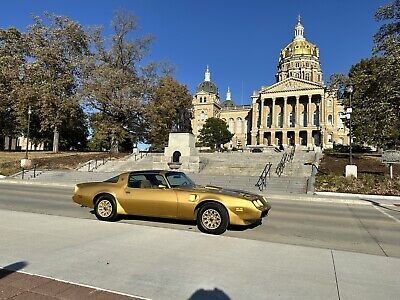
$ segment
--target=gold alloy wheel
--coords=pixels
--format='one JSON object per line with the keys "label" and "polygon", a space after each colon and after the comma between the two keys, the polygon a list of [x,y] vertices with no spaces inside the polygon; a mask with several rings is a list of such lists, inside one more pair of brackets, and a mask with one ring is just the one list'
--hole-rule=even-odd
{"label": "gold alloy wheel", "polygon": [[218,211],[214,209],[208,208],[210,209],[205,210],[202,215],[201,217],[201,221],[205,228],[206,228],[209,230],[213,230],[217,228],[221,225],[221,217]]}
{"label": "gold alloy wheel", "polygon": [[100,216],[104,218],[108,218],[112,213],[113,210],[112,205],[110,201],[106,199],[104,199],[100,201],[97,206],[97,211]]}

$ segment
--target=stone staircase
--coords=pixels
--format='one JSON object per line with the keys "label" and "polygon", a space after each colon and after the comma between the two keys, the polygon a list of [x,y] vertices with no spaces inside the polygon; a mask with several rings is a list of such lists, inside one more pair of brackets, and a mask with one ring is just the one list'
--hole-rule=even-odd
{"label": "stone staircase", "polygon": [[150,153],[142,156],[139,154],[135,155],[131,155],[125,158],[117,160],[112,160],[92,171],[94,172],[118,172],[120,173],[128,171],[143,170],[153,169],[153,157],[162,154],[154,153]]}
{"label": "stone staircase", "polygon": [[225,152],[223,153],[207,153],[201,154],[201,158],[205,163],[205,167],[201,170],[200,174],[217,175],[249,176],[259,176],[267,163],[270,162],[274,165],[278,163],[283,153],[271,151],[270,153]]}
{"label": "stone staircase", "polygon": [[[211,185],[244,190],[267,195],[270,194],[292,194],[305,193],[306,189],[307,181],[311,173],[311,165],[304,163],[312,163],[315,158],[315,152],[298,149],[295,153],[293,161],[287,163],[280,178],[275,172],[276,168],[282,157],[283,152],[257,153],[244,153],[238,152],[201,154],[201,160],[206,162],[206,166],[198,173],[192,174],[188,174],[197,184],[204,185]],[[117,160],[111,160],[91,172],[74,170],[74,171],[55,170],[41,171],[40,177],[32,178],[31,170],[25,174],[25,180],[32,180],[45,183],[71,184],[80,182],[99,181],[105,180],[126,171],[144,170],[153,169],[153,157],[161,154],[150,154],[141,158],[130,156]],[[255,186],[265,166],[269,161],[272,165],[270,175],[267,179],[267,186],[262,192]],[[16,174],[15,179],[21,179],[21,175]]]}

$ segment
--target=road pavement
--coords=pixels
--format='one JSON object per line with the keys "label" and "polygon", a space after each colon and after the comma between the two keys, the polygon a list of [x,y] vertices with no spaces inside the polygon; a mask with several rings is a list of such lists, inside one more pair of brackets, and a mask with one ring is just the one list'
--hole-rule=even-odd
{"label": "road pavement", "polygon": [[[355,205],[298,201],[292,201],[275,198],[271,200],[272,209],[269,215],[260,225],[247,228],[239,227],[232,227],[223,235],[244,239],[339,250],[393,257],[400,257],[400,209],[392,206]],[[69,188],[8,184],[2,183],[0,187],[0,209],[6,210],[38,213],[48,215],[71,217],[81,219],[96,219],[90,209],[80,207],[71,201],[73,189]],[[188,231],[200,234],[194,223],[136,217],[127,217],[118,222],[152,227],[167,228]]]}

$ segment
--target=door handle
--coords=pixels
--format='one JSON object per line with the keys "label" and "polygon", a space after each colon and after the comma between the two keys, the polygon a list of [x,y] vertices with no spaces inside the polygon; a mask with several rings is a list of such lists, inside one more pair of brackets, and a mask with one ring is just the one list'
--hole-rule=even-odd
{"label": "door handle", "polygon": [[130,191],[125,191],[126,194],[130,194]]}

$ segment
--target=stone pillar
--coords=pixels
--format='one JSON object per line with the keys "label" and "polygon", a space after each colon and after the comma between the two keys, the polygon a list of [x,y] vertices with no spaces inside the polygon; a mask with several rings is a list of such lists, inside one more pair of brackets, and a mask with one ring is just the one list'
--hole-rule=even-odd
{"label": "stone pillar", "polygon": [[257,133],[252,131],[251,134],[251,145],[256,145],[257,143]]}
{"label": "stone pillar", "polygon": [[282,144],[284,147],[285,149],[288,145],[289,144],[287,134],[289,133],[285,130],[283,130],[282,133]]}
{"label": "stone pillar", "polygon": [[[271,128],[275,128],[276,126],[275,108],[275,100],[277,99],[273,98],[272,97],[272,102],[271,117]],[[272,138],[271,139],[272,141]]]}
{"label": "stone pillar", "polygon": [[287,118],[288,114],[287,113],[287,97],[284,97],[283,110],[283,128],[285,128],[289,127],[288,121]]}
{"label": "stone pillar", "polygon": [[259,144],[264,145],[264,130],[262,129],[260,129],[259,134]]}
{"label": "stone pillar", "polygon": [[259,126],[261,129],[265,127],[265,122],[264,118],[265,110],[264,103],[264,99],[261,99],[260,106],[260,126]]}
{"label": "stone pillar", "polygon": [[296,147],[300,145],[300,131],[298,130],[296,130],[294,135],[294,139]]}
{"label": "stone pillar", "polygon": [[296,116],[295,117],[295,121],[296,127],[300,127],[300,104],[299,99],[300,101],[300,96],[296,96],[296,105],[295,112]]}
{"label": "stone pillar", "polygon": [[312,132],[313,131],[309,129],[308,131],[307,129],[307,147],[311,149],[312,148],[313,148]]}
{"label": "stone pillar", "polygon": [[271,145],[276,146],[275,134],[275,130],[271,130]]}
{"label": "stone pillar", "polygon": [[307,125],[308,127],[312,126],[312,106],[311,108],[312,100],[312,95],[308,95],[308,99],[307,116]]}

